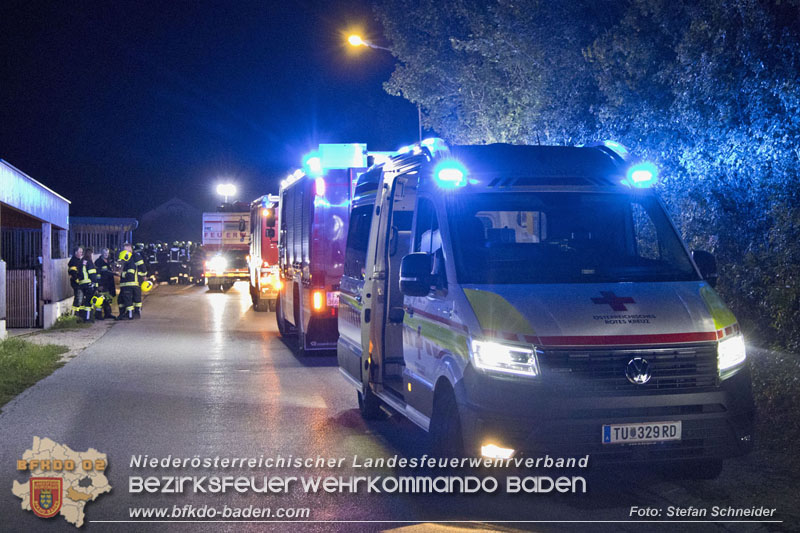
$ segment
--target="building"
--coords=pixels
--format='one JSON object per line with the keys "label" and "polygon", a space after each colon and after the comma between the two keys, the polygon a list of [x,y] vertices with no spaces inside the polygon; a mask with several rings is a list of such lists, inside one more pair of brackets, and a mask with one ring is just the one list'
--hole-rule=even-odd
{"label": "building", "polygon": [[70,217],[69,222],[70,226],[69,235],[70,248],[80,245],[86,247],[93,247],[95,254],[99,254],[100,250],[106,247],[113,250],[119,250],[124,242],[133,242],[132,238],[133,232],[138,226],[137,220],[132,218],[86,217]]}
{"label": "building", "polygon": [[139,226],[134,235],[137,242],[152,242],[161,241],[169,243],[176,241],[191,241],[196,242],[200,241],[202,230],[202,211],[178,198],[173,198],[141,216]]}
{"label": "building", "polygon": [[4,160],[0,159],[0,339],[6,336],[6,328],[49,327],[61,313],[69,309],[72,295],[67,270],[68,260],[69,201]]}

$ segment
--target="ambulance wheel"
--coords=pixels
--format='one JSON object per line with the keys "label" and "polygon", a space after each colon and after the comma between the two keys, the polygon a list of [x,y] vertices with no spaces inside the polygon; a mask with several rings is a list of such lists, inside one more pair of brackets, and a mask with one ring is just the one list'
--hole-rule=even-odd
{"label": "ambulance wheel", "polygon": [[459,413],[454,393],[449,386],[438,386],[434,398],[433,415],[430,422],[430,428],[431,450],[434,455],[440,457],[464,457],[464,444]]}
{"label": "ambulance wheel", "polygon": [[371,389],[367,387],[365,394],[360,391],[357,392],[357,396],[359,408],[362,417],[366,420],[379,420],[385,418],[385,412],[381,409],[382,403],[379,397],[374,394]]}
{"label": "ambulance wheel", "polygon": [[275,312],[277,308],[277,300],[275,299],[270,299],[272,300],[268,300],[268,308],[270,312]]}
{"label": "ambulance wheel", "polygon": [[287,338],[295,336],[295,332],[285,320],[282,310],[282,306],[280,305],[280,301],[278,301],[276,311],[276,320],[279,332],[282,338]]}
{"label": "ambulance wheel", "polygon": [[265,312],[269,310],[269,303],[265,300],[258,297],[254,297],[254,310],[257,312]]}

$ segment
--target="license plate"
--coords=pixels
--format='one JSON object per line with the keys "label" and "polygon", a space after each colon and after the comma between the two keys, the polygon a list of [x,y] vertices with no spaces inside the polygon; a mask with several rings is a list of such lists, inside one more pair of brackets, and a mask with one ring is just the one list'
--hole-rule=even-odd
{"label": "license plate", "polygon": [[638,443],[670,441],[677,440],[681,440],[682,427],[680,421],[673,422],[662,422],[644,423],[603,425],[602,430],[602,444]]}
{"label": "license plate", "polygon": [[327,292],[327,306],[331,308],[338,308],[339,304],[339,292],[337,291],[335,292]]}

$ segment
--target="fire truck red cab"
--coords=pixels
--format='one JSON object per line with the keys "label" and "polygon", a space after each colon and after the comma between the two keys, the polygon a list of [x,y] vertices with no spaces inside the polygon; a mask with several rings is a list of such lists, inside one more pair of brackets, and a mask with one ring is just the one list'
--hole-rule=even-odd
{"label": "fire truck red cab", "polygon": [[318,150],[305,158],[303,169],[295,172],[282,182],[278,202],[278,260],[281,284],[277,302],[276,319],[281,336],[297,336],[299,352],[336,350],[338,335],[338,307],[339,285],[343,270],[348,225],[351,190],[358,176],[368,167],[366,145],[362,143],[344,144],[321,144]]}
{"label": "fire truck red cab", "polygon": [[278,292],[281,286],[278,270],[278,240],[276,230],[278,196],[272,195],[265,195],[251,202],[250,215],[250,250],[248,263],[250,284],[250,293],[255,311],[275,311]]}

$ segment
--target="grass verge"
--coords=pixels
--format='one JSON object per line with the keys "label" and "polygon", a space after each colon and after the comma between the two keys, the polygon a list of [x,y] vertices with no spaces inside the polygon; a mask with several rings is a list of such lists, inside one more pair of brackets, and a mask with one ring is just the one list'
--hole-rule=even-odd
{"label": "grass verge", "polygon": [[48,344],[40,345],[16,338],[10,338],[0,342],[0,408],[18,394],[53,372],[63,364],[60,360],[62,354],[69,352],[66,346]]}
{"label": "grass verge", "polygon": [[61,315],[55,322],[48,330],[59,330],[80,329],[90,327],[91,323],[79,322],[76,316],[72,315]]}

